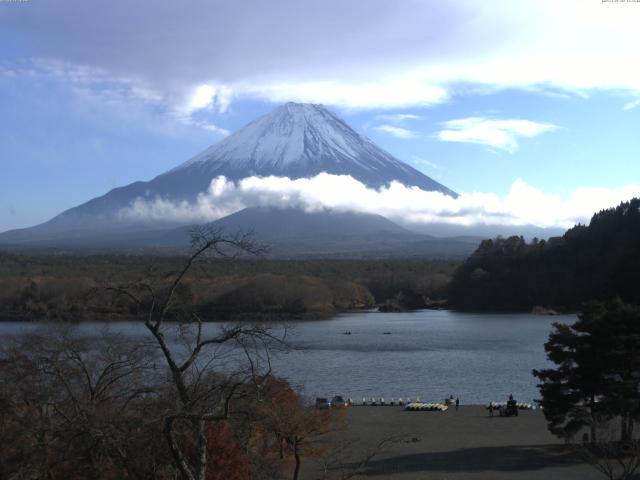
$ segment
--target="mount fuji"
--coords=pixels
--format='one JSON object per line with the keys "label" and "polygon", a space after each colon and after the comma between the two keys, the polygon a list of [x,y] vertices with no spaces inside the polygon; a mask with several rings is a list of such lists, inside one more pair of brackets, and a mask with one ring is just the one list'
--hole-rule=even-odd
{"label": "mount fuji", "polygon": [[322,172],[339,175],[349,175],[371,188],[380,188],[394,180],[409,186],[415,186],[428,191],[439,191],[453,196],[457,194],[386,152],[365,137],[359,134],[347,124],[321,105],[288,103],[259,118],[225,139],[207,149],[192,159],[155,179],[151,183],[182,178],[200,177],[208,179],[221,175],[233,180],[251,176],[282,176],[294,179],[314,176]]}
{"label": "mount fuji", "polygon": [[380,148],[321,105],[288,103],[259,118],[185,162],[149,181],[140,181],[118,188],[62,213],[47,222],[34,227],[6,232],[0,235],[0,244],[79,245],[100,243],[121,244],[150,242],[147,238],[158,238],[156,233],[181,226],[174,222],[153,220],[127,219],[118,214],[139,199],[148,200],[160,199],[173,202],[191,202],[208,189],[213,178],[221,176],[233,181],[253,176],[266,177],[311,178],[323,172],[336,175],[349,175],[371,188],[379,188],[396,181],[408,186],[415,186],[428,191],[438,191],[455,198],[457,194]]}

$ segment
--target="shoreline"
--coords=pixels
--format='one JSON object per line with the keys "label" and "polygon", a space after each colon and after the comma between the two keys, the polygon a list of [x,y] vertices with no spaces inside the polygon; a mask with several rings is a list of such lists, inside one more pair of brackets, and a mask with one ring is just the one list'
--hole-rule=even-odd
{"label": "shoreline", "polygon": [[[545,317],[575,315],[578,311],[566,310],[553,310],[552,312],[527,310],[469,310],[450,307],[440,308],[425,307],[398,311],[388,310],[381,310],[379,306],[372,308],[343,309],[330,312],[310,312],[301,316],[297,314],[284,314],[246,313],[214,319],[204,319],[202,323],[227,323],[252,321],[270,323],[318,321],[336,319],[342,315],[377,313],[388,315],[400,313],[415,313],[427,311],[441,311],[465,314],[488,315],[530,315]],[[0,323],[48,323],[73,324],[97,322],[111,323],[126,322],[144,322],[143,318],[112,317],[108,318],[44,318],[36,319],[22,316],[10,317],[2,315],[0,319]],[[173,319],[166,319],[166,323],[177,323],[180,321]]]}

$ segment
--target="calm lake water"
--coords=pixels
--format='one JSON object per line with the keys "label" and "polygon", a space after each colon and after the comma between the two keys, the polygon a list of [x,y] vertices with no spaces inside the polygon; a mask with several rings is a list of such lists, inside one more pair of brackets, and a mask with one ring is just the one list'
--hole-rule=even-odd
{"label": "calm lake water", "polygon": [[[375,312],[342,314],[330,320],[292,322],[288,340],[296,350],[276,356],[273,362],[274,373],[287,378],[304,394],[313,397],[340,394],[360,402],[362,397],[407,398],[438,402],[450,395],[459,396],[462,403],[486,403],[491,400],[504,400],[511,393],[519,400],[530,402],[537,397],[536,380],[530,372],[535,368],[544,368],[547,364],[543,346],[554,322],[571,323],[576,320],[574,315],[549,317],[526,314],[473,314],[426,310],[406,313],[381,313]],[[134,322],[110,323],[110,328],[133,336],[146,335],[143,324]],[[34,328],[33,324],[9,322],[0,324],[0,337]],[[100,330],[105,323],[83,323],[78,328],[88,333]]]}

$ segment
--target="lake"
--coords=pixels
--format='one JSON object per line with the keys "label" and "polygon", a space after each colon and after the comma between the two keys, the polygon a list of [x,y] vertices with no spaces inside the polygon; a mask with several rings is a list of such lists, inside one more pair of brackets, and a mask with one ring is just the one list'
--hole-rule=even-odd
{"label": "lake", "polygon": [[[441,402],[448,395],[458,396],[462,403],[474,404],[505,400],[510,393],[518,400],[529,402],[538,397],[535,378],[531,374],[532,369],[548,366],[543,347],[553,322],[572,323],[577,319],[574,315],[548,317],[528,314],[475,314],[433,310],[425,310],[403,313],[368,312],[343,314],[329,320],[290,322],[289,341],[296,350],[275,357],[273,361],[274,373],[287,379],[308,397],[342,395],[362,402],[362,397],[407,398]],[[142,324],[134,322],[110,323],[110,328],[131,335],[147,335]],[[0,322],[0,337],[34,328],[34,323]],[[105,323],[80,323],[79,330],[90,333],[103,328]]]}

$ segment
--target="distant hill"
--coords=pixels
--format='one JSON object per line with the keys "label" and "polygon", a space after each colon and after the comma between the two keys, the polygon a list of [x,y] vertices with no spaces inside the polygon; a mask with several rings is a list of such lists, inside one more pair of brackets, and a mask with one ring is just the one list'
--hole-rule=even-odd
{"label": "distant hill", "polygon": [[400,225],[414,232],[439,237],[459,237],[472,235],[475,238],[480,237],[484,239],[500,236],[505,237],[514,236],[522,236],[526,239],[546,239],[556,236],[562,236],[566,230],[558,227],[540,227],[533,225],[490,225],[480,224],[469,226],[454,224],[440,223],[414,224],[398,222]]}
{"label": "distant hill", "polygon": [[[379,215],[351,212],[338,212],[327,210],[308,212],[292,208],[285,209],[271,208],[248,208],[207,225],[231,233],[240,231],[251,232],[254,238],[269,245],[269,256],[276,258],[386,258],[412,257],[463,258],[469,255],[482,239],[476,237],[462,238],[438,238],[414,233]],[[174,247],[187,245],[190,227],[183,227],[156,238],[155,246]]]}
{"label": "distant hill", "polygon": [[640,303],[640,199],[635,198],[612,209],[601,211],[593,216],[588,226],[579,225],[569,230],[561,237],[552,237],[548,241],[526,242],[520,237],[498,238],[484,241],[456,272],[449,288],[449,301],[455,308],[479,310],[529,310],[535,306],[556,307],[572,310],[579,308],[582,302],[592,299],[603,299],[619,296],[627,302]]}
{"label": "distant hill", "polygon": [[412,233],[380,215],[351,212],[337,212],[325,209],[318,211],[305,212],[299,209],[289,208],[282,209],[276,208],[247,208],[212,223],[215,227],[219,227],[226,231],[234,231],[240,229],[252,229],[257,237],[267,240],[272,239],[322,237],[343,237],[357,235],[369,235],[382,234],[408,236]]}
{"label": "distant hill", "polygon": [[[253,239],[269,246],[267,257],[283,259],[343,258],[350,259],[395,258],[425,258],[462,259],[470,255],[481,241],[480,237],[437,238],[412,232],[379,215],[351,212],[338,212],[327,210],[307,212],[297,209],[259,208],[255,207],[245,209],[204,226],[221,230],[230,235],[240,232],[251,233]],[[131,254],[184,254],[189,247],[191,230],[195,225],[172,228],[155,229],[147,228],[120,228],[116,225],[105,224],[104,229],[91,235],[81,231],[76,238],[74,231],[49,232],[46,237],[35,237],[1,245],[4,250],[15,251],[51,253],[57,252],[74,253],[100,253],[119,252]]]}

